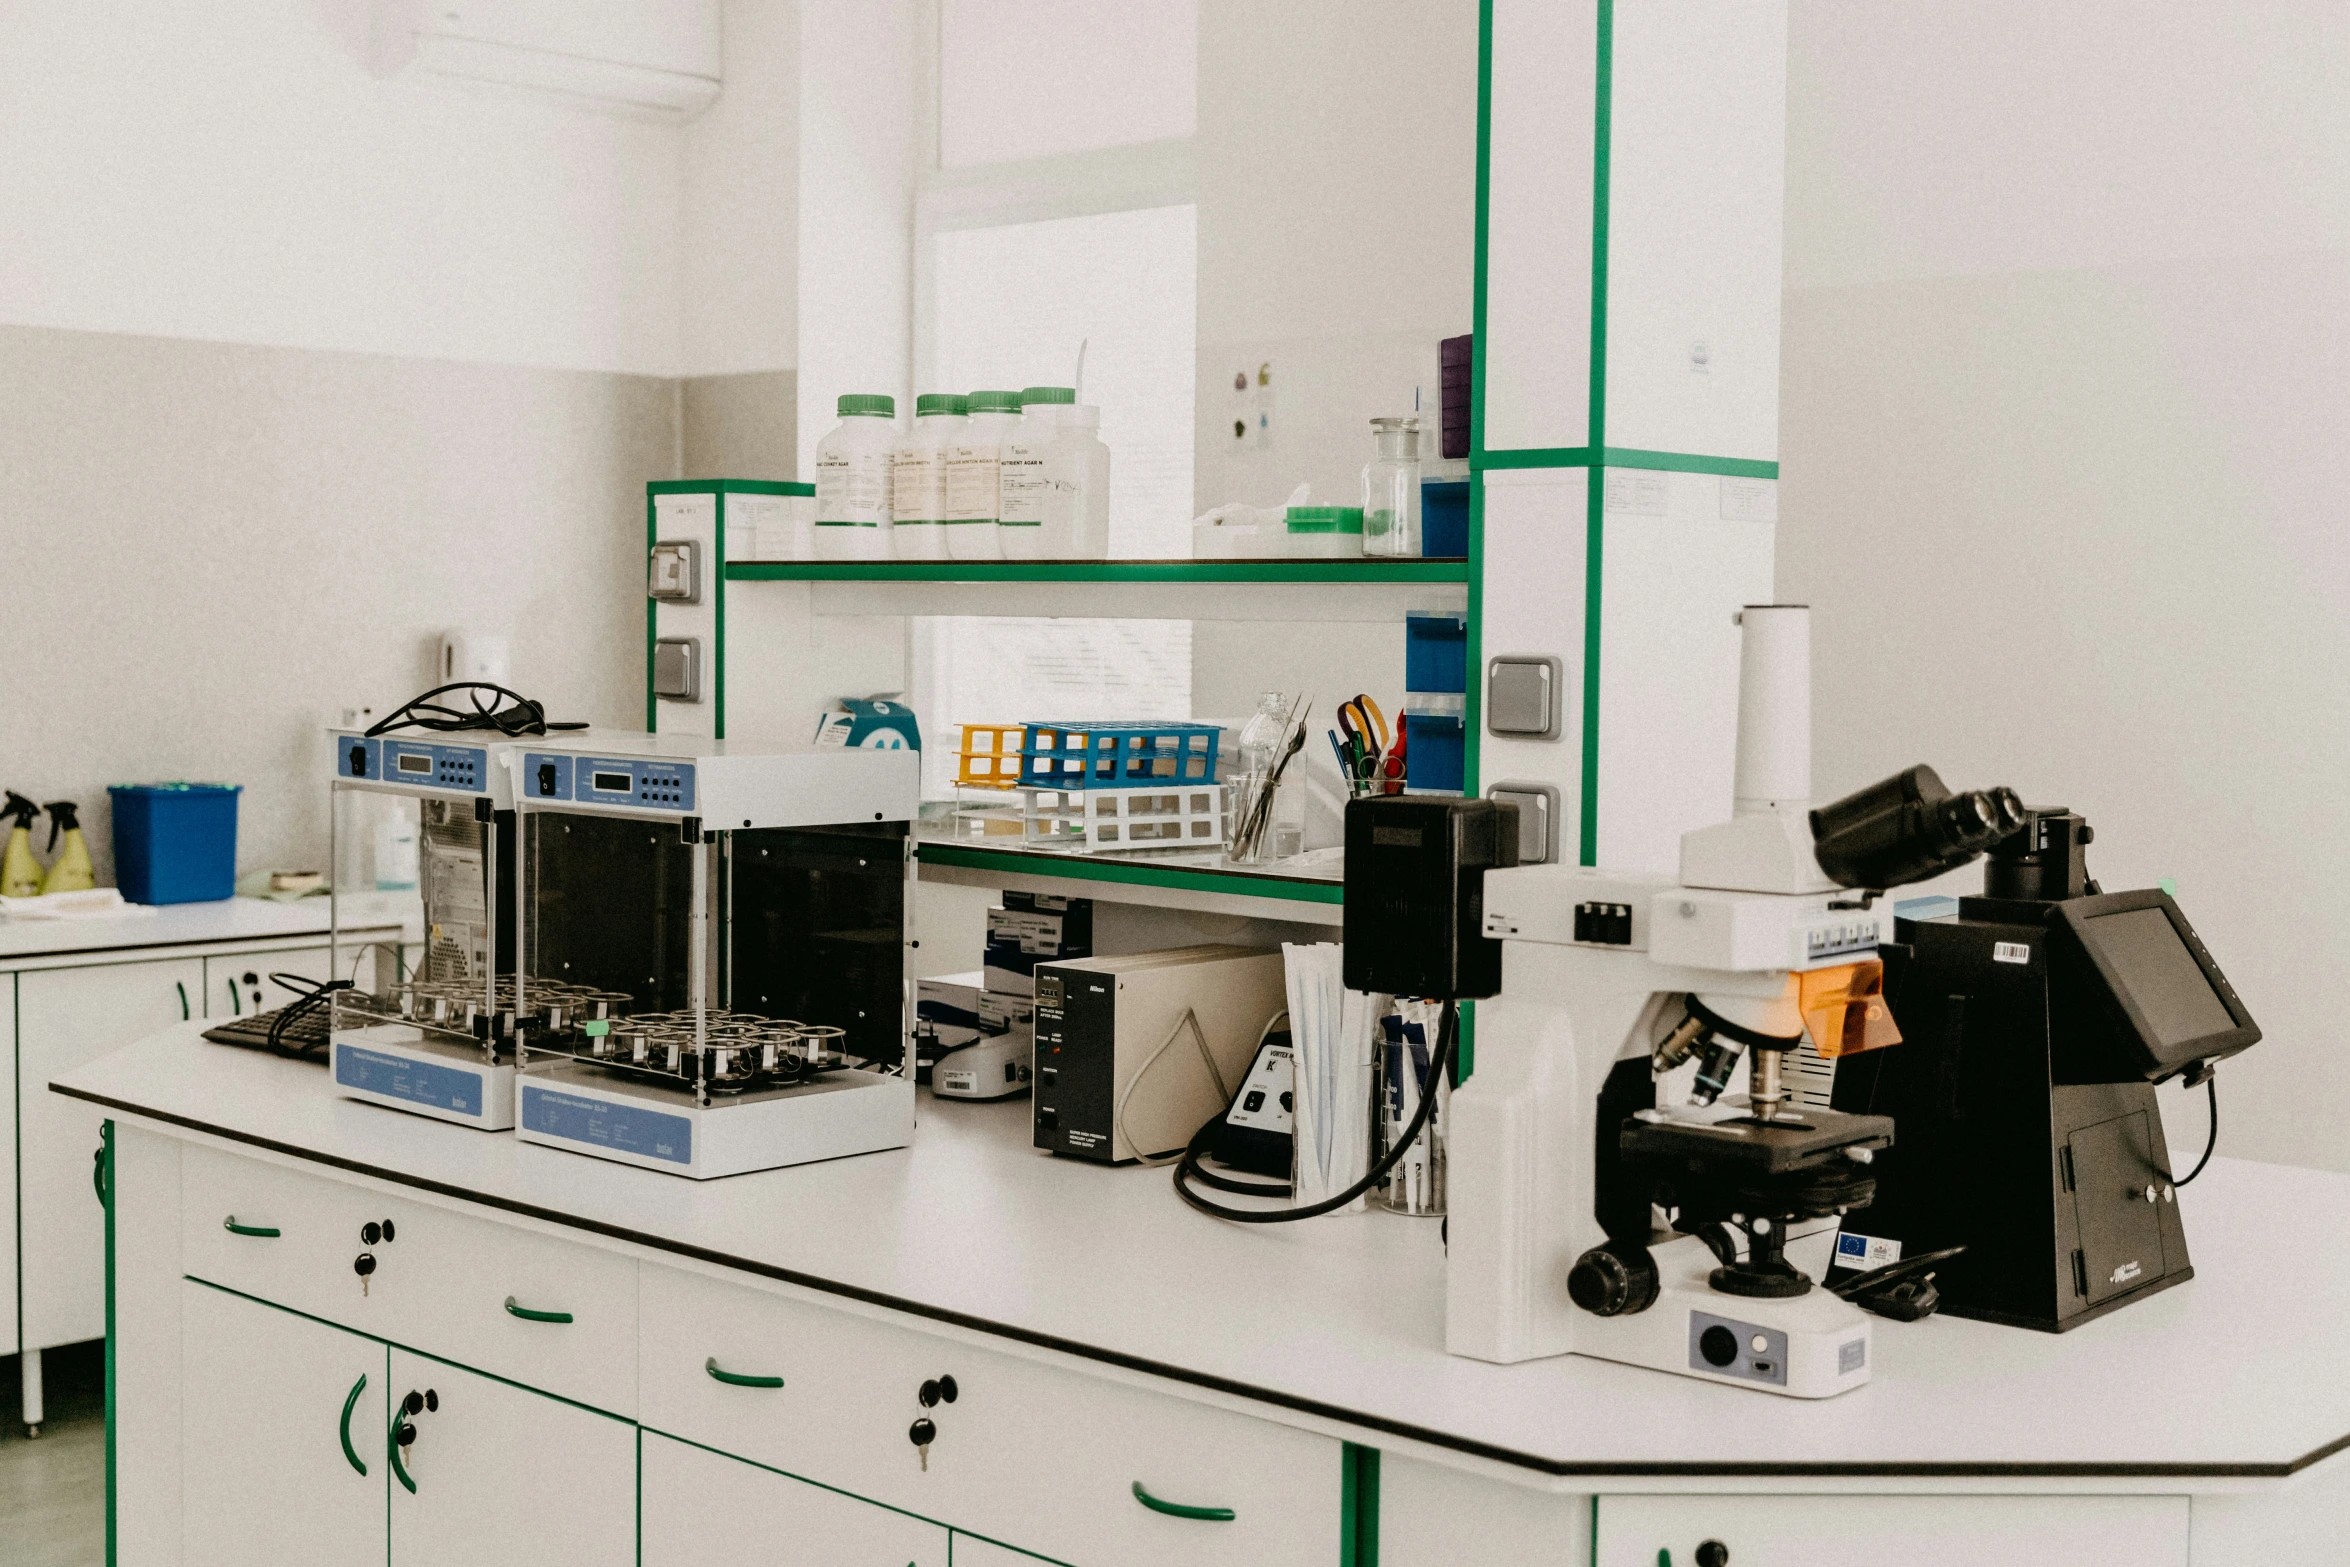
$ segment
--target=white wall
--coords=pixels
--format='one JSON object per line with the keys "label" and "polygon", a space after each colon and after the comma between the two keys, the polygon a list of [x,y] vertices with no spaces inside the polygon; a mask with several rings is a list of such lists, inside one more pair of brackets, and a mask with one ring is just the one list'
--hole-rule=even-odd
{"label": "white wall", "polygon": [[[1425,385],[1425,451],[1436,451],[1438,341],[1472,329],[1478,25],[1475,0],[1203,0],[1199,12],[1197,172],[1199,225],[1196,501],[1200,510],[1238,498],[1273,505],[1304,479],[1320,504],[1359,505],[1359,471],[1371,452],[1370,416],[1411,413],[1414,385]],[[1235,446],[1231,423],[1248,405],[1231,391],[1234,374],[1270,362],[1275,380],[1271,447]]]}
{"label": "white wall", "polygon": [[[634,607],[646,480],[676,473],[682,352],[680,218],[689,132],[513,94],[368,73],[368,0],[116,0],[108,5],[0,7],[0,556],[11,564],[12,677],[0,689],[0,782],[40,796],[80,798],[103,875],[109,856],[106,784],[179,777],[241,782],[243,868],[324,868],[321,726],[347,704],[388,708],[425,687],[437,633],[458,626],[509,635],[518,685],[597,722],[641,722],[642,626]],[[700,137],[699,172],[740,170],[766,146],[741,128],[741,98]],[[739,0],[727,20],[744,39],[746,83],[773,76],[759,25],[790,2]],[[789,365],[789,334],[760,334],[760,359]],[[772,244],[772,221],[737,245]]]}
{"label": "white wall", "polygon": [[682,199],[678,245],[682,332],[679,375],[697,377],[793,369],[797,362],[798,309],[800,20],[797,0],[726,0],[723,10],[724,84],[718,100],[682,132]]}
{"label": "white wall", "polygon": [[680,359],[678,229],[681,131],[506,94],[368,73],[369,0],[119,0],[105,5],[12,5],[0,16],[0,322],[547,367],[672,375]]}
{"label": "white wall", "polygon": [[[1964,7],[1885,6],[1866,0],[1795,0],[1791,38],[1780,593],[1816,605],[1817,781],[1828,795],[1925,759],[1957,787],[1999,782],[2087,814],[2099,830],[2091,867],[2109,889],[2175,878],[2180,901],[2268,1034],[2221,1071],[2225,1152],[2350,1170],[2350,1066],[2334,990],[2350,961],[2350,850],[2336,799],[2350,770],[2350,535],[2341,527],[2350,394],[2350,12],[2318,0],[2264,0],[2225,7],[1986,0]],[[2199,1153],[2205,1125],[2200,1102],[2169,1114],[2175,1158]]]}
{"label": "white wall", "polygon": [[911,415],[913,197],[918,168],[935,154],[935,5],[928,0],[802,0],[800,7],[801,136],[798,149],[799,281],[797,341],[799,369],[798,449],[811,473],[815,444],[835,422],[836,398],[844,392],[883,392],[897,397],[901,420]]}

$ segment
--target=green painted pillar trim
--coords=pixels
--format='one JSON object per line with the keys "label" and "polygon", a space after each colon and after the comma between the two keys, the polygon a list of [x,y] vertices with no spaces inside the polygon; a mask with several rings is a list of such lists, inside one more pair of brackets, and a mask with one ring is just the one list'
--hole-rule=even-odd
{"label": "green painted pillar trim", "polygon": [[108,1567],[116,1567],[118,1556],[117,1502],[118,1498],[117,1427],[116,1278],[115,1249],[115,1124],[110,1118],[101,1123],[100,1161],[104,1219],[105,1290],[104,1315],[105,1338],[104,1384],[105,1434],[105,1560]]}
{"label": "green painted pillar trim", "polygon": [[[1595,76],[1592,285],[1588,449],[1596,454],[1605,452],[1605,420],[1612,89],[1613,0],[1598,0]],[[1602,586],[1604,543],[1604,471],[1596,464],[1587,471],[1586,569],[1581,776],[1579,807],[1580,864],[1597,864]]]}
{"label": "green painted pillar trim", "polygon": [[1380,1450],[1351,1443],[1342,1444],[1342,1502],[1340,1567],[1377,1567],[1378,1555],[1380,1499]]}

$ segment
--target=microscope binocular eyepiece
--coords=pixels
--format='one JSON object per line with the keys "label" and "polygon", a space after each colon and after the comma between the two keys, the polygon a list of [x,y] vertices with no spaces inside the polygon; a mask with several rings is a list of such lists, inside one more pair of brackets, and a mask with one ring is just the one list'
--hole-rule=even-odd
{"label": "microscope binocular eyepiece", "polygon": [[1920,764],[1810,812],[1816,859],[1823,874],[1843,887],[1884,890],[1928,879],[1967,864],[1992,845],[2024,827],[2027,813],[2015,791],[2005,786],[1953,795],[1930,766]]}

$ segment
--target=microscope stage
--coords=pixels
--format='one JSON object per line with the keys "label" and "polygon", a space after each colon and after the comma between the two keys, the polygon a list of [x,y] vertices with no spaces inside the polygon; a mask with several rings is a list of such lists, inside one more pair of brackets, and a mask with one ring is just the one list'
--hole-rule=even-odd
{"label": "microscope stage", "polygon": [[1637,1116],[1625,1123],[1619,1144],[1624,1154],[1645,1159],[1675,1159],[1744,1168],[1769,1175],[1813,1167],[1854,1147],[1874,1150],[1892,1144],[1895,1124],[1889,1117],[1843,1113],[1822,1109],[1806,1109],[1793,1116],[1765,1122],[1747,1116],[1706,1123]]}

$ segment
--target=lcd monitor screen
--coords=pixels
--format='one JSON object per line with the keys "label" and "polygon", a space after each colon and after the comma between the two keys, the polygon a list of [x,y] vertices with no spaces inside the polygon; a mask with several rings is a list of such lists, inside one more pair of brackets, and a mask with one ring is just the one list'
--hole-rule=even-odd
{"label": "lcd monitor screen", "polygon": [[2162,908],[2144,907],[2095,916],[2079,922],[2083,939],[2102,957],[2108,975],[2140,1022],[2145,1044],[2163,1064],[2179,1064],[2201,1053],[2189,1047],[2235,1030],[2239,1026]]}

